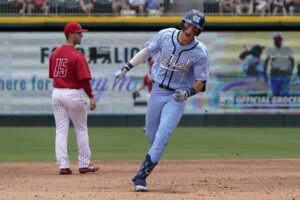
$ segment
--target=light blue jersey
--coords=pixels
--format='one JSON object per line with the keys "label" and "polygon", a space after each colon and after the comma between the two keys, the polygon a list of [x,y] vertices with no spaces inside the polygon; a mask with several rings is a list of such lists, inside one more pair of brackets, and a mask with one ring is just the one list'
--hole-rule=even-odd
{"label": "light blue jersey", "polygon": [[208,54],[206,46],[195,38],[190,44],[184,46],[179,43],[178,38],[180,31],[174,28],[168,28],[160,31],[150,40],[145,44],[145,49],[152,55],[159,53],[159,55],[155,61],[152,67],[152,77],[155,82],[166,86],[170,88],[176,89],[180,89],[185,90],[191,87],[196,80],[205,81],[208,79],[209,73],[209,67]]}

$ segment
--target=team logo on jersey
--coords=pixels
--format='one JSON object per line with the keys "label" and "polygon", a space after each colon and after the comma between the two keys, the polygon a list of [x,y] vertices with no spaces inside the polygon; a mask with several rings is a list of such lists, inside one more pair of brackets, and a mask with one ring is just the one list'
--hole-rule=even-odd
{"label": "team logo on jersey", "polygon": [[165,56],[162,53],[160,60],[161,68],[162,68],[173,71],[188,71],[190,66],[189,63],[190,63],[190,59],[188,59],[187,58],[186,63],[182,63],[178,62],[179,58],[176,56],[175,55]]}

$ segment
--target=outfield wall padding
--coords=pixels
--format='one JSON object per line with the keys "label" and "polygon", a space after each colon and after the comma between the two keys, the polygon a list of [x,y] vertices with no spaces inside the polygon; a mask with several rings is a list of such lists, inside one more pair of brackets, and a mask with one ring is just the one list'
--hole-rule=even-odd
{"label": "outfield wall padding", "polygon": [[[275,114],[250,114],[246,115],[240,114],[206,114],[202,115],[183,115],[178,127],[300,127],[300,115],[292,114]],[[88,127],[135,127],[144,126],[145,116],[143,115],[89,115],[88,118]],[[29,116],[19,115],[2,115],[0,118],[0,127],[26,127],[31,126],[36,127],[40,126],[45,127],[55,127],[54,117],[51,115],[33,115]]]}

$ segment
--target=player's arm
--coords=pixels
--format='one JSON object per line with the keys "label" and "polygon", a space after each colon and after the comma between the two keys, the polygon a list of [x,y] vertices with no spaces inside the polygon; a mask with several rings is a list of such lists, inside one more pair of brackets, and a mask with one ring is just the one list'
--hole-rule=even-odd
{"label": "player's arm", "polygon": [[52,59],[52,53],[49,59],[49,78],[53,78],[53,72]]}
{"label": "player's arm", "polygon": [[174,94],[173,95],[174,100],[179,103],[188,100],[186,99],[200,92],[204,92],[206,89],[206,81],[202,81],[198,80],[193,84],[192,88],[191,86],[188,90],[176,90]]}
{"label": "player's arm", "polygon": [[89,98],[90,100],[90,109],[91,111],[95,110],[96,106],[94,95],[93,95],[90,83],[90,79],[82,79],[84,80],[80,80],[80,83],[81,87],[82,87]]}
{"label": "player's arm", "polygon": [[144,48],[137,53],[132,59],[115,74],[115,82],[117,82],[123,78],[128,71],[139,64],[140,64],[143,62],[152,55],[154,55],[158,52],[160,51],[162,42],[164,38],[165,35],[169,35],[167,34],[172,30],[166,29],[160,31],[144,45]]}
{"label": "player's arm", "polygon": [[122,79],[129,70],[145,61],[149,56],[150,58],[150,54],[145,48],[141,50],[133,57],[133,58],[118,71],[115,75],[115,82],[117,82]]}

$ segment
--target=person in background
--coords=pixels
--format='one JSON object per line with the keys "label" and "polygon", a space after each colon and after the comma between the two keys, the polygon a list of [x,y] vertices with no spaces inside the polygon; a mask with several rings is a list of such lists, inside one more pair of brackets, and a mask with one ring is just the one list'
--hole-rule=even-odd
{"label": "person in background", "polygon": [[276,33],[273,35],[274,47],[270,47],[267,51],[267,57],[265,61],[264,68],[266,69],[263,71],[267,72],[269,61],[270,63],[270,74],[273,96],[289,96],[289,86],[294,66],[294,61],[293,52],[291,48],[287,46],[282,45],[283,41],[283,37],[280,33]]}
{"label": "person in background", "polygon": [[136,100],[139,96],[140,98],[140,91],[142,91],[146,86],[148,91],[149,97],[152,89],[152,85],[153,81],[151,75],[151,69],[154,62],[151,58],[151,56],[148,60],[148,68],[147,72],[143,78],[142,82],[141,83],[137,88],[132,94],[133,101],[134,100]]}
{"label": "person in background", "polygon": [[145,7],[148,14],[149,15],[162,15],[160,14],[164,13],[164,8],[165,10],[164,4],[164,0],[146,0],[146,2]]}
{"label": "person in background", "polygon": [[274,16],[277,15],[278,11],[280,12],[285,16],[287,15],[286,6],[286,1],[284,0],[273,0],[273,14]]}
{"label": "person in background", "polygon": [[116,15],[120,15],[121,11],[128,11],[130,9],[128,0],[111,0],[112,12]]}
{"label": "person in background", "polygon": [[235,13],[235,0],[219,0],[219,11],[220,15],[224,15],[224,13],[228,13],[232,14]]}
{"label": "person in background", "polygon": [[250,77],[258,77],[259,79],[262,78],[266,81],[266,74],[264,70],[264,60],[261,59],[261,56],[265,47],[258,44],[255,45],[254,45],[249,49],[247,49],[240,54],[239,56],[241,60],[244,60],[243,69],[246,75]]}
{"label": "person in background", "polygon": [[239,15],[252,15],[253,13],[254,4],[254,0],[237,0],[236,5],[236,13]]}
{"label": "person in background", "polygon": [[145,3],[146,0],[129,0],[129,6],[131,10],[135,10],[138,15],[142,15],[143,16],[145,12],[145,5],[146,1]]}
{"label": "person in background", "polygon": [[268,10],[269,13],[270,11],[270,4],[269,0],[256,0],[256,11],[258,14],[259,12],[261,16],[265,16],[266,11]]}
{"label": "person in background", "polygon": [[81,8],[84,12],[85,13],[88,15],[91,15],[91,13],[94,7],[94,3],[96,3],[96,0],[80,0],[80,6]]}

